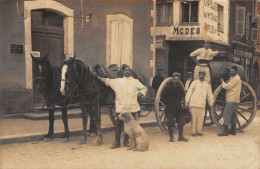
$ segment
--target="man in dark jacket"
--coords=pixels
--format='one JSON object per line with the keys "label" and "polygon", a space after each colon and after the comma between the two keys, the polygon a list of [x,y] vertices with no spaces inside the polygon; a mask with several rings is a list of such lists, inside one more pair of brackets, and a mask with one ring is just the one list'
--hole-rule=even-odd
{"label": "man in dark jacket", "polygon": [[152,88],[155,89],[155,95],[156,95],[159,88],[161,84],[164,80],[164,79],[163,75],[162,77],[163,69],[159,68],[158,70],[157,68],[157,74],[153,79],[152,84]]}
{"label": "man in dark jacket", "polygon": [[178,125],[179,136],[178,140],[181,141],[189,141],[183,135],[183,128],[185,124],[184,113],[183,107],[182,104],[184,102],[185,96],[185,92],[182,86],[181,85],[180,77],[180,73],[174,72],[172,76],[172,84],[166,86],[162,92],[161,97],[162,102],[166,105],[166,114],[168,129],[170,138],[170,142],[174,142],[173,131],[174,122],[174,118],[176,118],[176,121]]}

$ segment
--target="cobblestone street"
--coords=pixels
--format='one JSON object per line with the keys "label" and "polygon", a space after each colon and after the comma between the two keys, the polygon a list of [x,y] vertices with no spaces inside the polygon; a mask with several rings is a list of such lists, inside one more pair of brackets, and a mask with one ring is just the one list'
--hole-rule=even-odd
{"label": "cobblestone street", "polygon": [[226,168],[259,169],[260,154],[259,147],[260,141],[259,137],[260,127],[259,109],[255,118],[251,125],[246,129],[245,133],[239,133],[235,136],[219,137],[217,135],[218,130],[216,126],[204,127],[204,131],[205,135],[201,137],[190,137],[190,124],[185,125],[185,136],[189,138],[189,142],[181,142],[177,141],[177,135],[175,135],[175,143],[168,143],[169,139],[167,135],[160,131],[158,127],[149,127],[144,129],[148,132],[150,140],[150,147],[148,152],[140,152],[128,151],[126,147],[113,150],[109,148],[113,142],[114,136],[114,132],[104,133],[104,145],[98,146],[93,143],[94,137],[89,137],[87,145],[78,145],[80,137],[72,137],[70,142],[62,143],[63,139],[55,139],[49,142],[45,142],[41,141],[37,142],[23,143],[2,145],[0,148],[0,168],[5,169],[28,169],[32,168],[43,169],[56,169],[60,168],[77,169],[81,169],[85,168],[92,169],[100,169],[104,168],[109,169],[115,168],[119,169],[123,168],[128,169],[152,169],[171,169],[175,168],[177,169],[190,168],[194,169],[199,168],[221,169]]}

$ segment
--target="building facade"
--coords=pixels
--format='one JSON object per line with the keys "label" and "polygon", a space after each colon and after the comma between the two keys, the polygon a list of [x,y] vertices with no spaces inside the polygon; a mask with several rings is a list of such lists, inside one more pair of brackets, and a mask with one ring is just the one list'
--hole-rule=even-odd
{"label": "building facade", "polygon": [[240,0],[230,0],[230,18],[235,18],[229,21],[229,42],[231,46],[231,50],[233,57],[233,61],[238,64],[242,65],[247,73],[247,80],[254,89],[259,96],[259,69],[257,61],[259,54],[257,51],[258,31],[258,17],[255,10],[256,8],[256,0],[250,0],[246,1]]}
{"label": "building facade", "polygon": [[189,57],[191,52],[203,46],[205,42],[210,42],[210,48],[214,51],[226,51],[228,55],[216,58],[214,60],[224,60],[237,63],[242,65],[247,73],[248,82],[252,85],[257,92],[259,89],[259,69],[256,61],[258,57],[258,52],[256,43],[258,35],[257,32],[259,30],[257,22],[258,19],[254,9],[256,6],[256,0],[181,0],[156,0],[156,22],[156,68],[165,68],[165,76],[171,76],[172,73],[176,71],[182,74],[183,81],[185,81],[187,72],[193,72],[196,63]]}
{"label": "building facade", "polygon": [[138,1],[126,0],[83,0],[79,1],[73,0],[38,0],[34,1],[14,0],[2,0],[0,13],[1,37],[0,44],[1,48],[0,55],[1,62],[0,73],[1,78],[0,82],[1,94],[1,112],[6,113],[29,112],[36,105],[42,104],[42,99],[34,88],[33,79],[32,63],[30,55],[32,51],[40,52],[40,57],[47,56],[53,66],[61,66],[64,57],[76,56],[90,66],[97,64],[102,64],[106,66],[113,64],[128,64],[137,72],[146,78],[148,87],[154,71],[151,62],[153,58],[153,52],[150,45],[153,44],[153,37],[151,33],[151,28],[153,25],[153,18],[151,15],[155,3],[151,0],[142,0]]}

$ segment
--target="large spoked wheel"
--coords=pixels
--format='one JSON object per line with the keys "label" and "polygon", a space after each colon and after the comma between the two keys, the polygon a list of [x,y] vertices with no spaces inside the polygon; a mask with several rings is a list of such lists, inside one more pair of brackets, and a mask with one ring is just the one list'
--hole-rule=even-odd
{"label": "large spoked wheel", "polygon": [[[143,98],[139,100],[138,101],[139,104],[141,109],[140,117],[147,117],[150,113],[154,111],[154,100],[156,99],[152,98],[146,97],[144,98]],[[108,106],[110,110],[109,112],[109,116],[113,124],[116,125],[116,117],[117,119],[116,115],[114,102],[113,104]]]}
{"label": "large spoked wheel", "polygon": [[[167,121],[165,109],[165,105],[162,103],[161,99],[161,95],[164,88],[170,83],[172,78],[170,77],[166,79],[165,79],[160,86],[157,92],[157,94],[155,100],[155,115],[157,123],[161,131],[164,131],[162,132],[168,133]],[[181,83],[182,88],[184,93],[185,93],[183,84]]]}
{"label": "large spoked wheel", "polygon": [[[237,116],[238,118],[236,128],[237,131],[240,131],[244,129],[248,126],[250,125],[256,114],[257,106],[257,99],[254,91],[250,85],[246,82],[242,81],[242,84],[240,98],[240,102],[236,111]],[[215,111],[210,113],[212,114],[211,115],[212,119],[217,126],[218,128],[223,129],[224,125],[223,124],[224,122],[223,117],[223,113],[225,106],[226,101],[225,100],[225,91],[222,87],[221,84],[216,90],[214,93],[214,105]]]}
{"label": "large spoked wheel", "polygon": [[115,107],[113,106],[109,106],[110,112],[109,110],[109,115],[110,119],[115,127],[116,125],[116,118]]}

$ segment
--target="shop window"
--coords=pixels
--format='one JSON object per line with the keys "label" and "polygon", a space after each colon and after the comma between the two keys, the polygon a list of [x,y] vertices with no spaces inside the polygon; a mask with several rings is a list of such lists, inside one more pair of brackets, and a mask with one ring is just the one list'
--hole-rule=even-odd
{"label": "shop window", "polygon": [[218,31],[220,32],[224,32],[224,7],[220,5],[218,5]]}
{"label": "shop window", "polygon": [[199,23],[198,22],[198,1],[194,1],[190,2],[184,1],[186,2],[181,2],[182,16],[182,23],[187,24]]}
{"label": "shop window", "polygon": [[236,35],[244,35],[245,33],[245,7],[237,7],[236,12]]}
{"label": "shop window", "polygon": [[171,2],[167,2],[165,3],[157,3],[156,7],[157,13],[157,26],[168,26],[173,24],[173,3]]}

